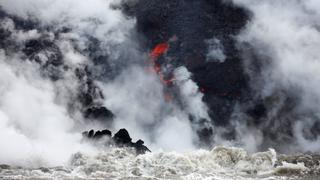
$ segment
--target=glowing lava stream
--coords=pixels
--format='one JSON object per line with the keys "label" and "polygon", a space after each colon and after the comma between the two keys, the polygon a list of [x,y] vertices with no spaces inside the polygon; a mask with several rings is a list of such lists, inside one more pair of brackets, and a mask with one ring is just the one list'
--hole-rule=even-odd
{"label": "glowing lava stream", "polygon": [[167,52],[169,48],[169,44],[167,43],[160,43],[162,44],[158,44],[152,51],[150,55],[153,61],[156,61],[158,58],[159,57],[163,54]]}
{"label": "glowing lava stream", "polygon": [[[171,85],[173,80],[174,80],[174,77],[173,77],[169,79],[165,79],[165,78],[161,71],[161,65],[158,61],[158,59],[159,57],[167,52],[169,48],[169,44],[167,43],[161,43],[157,45],[156,45],[151,52],[150,55],[153,67],[153,71],[157,73],[159,76],[161,82],[166,86]],[[172,97],[168,92],[164,92],[164,97],[166,101],[171,101]]]}

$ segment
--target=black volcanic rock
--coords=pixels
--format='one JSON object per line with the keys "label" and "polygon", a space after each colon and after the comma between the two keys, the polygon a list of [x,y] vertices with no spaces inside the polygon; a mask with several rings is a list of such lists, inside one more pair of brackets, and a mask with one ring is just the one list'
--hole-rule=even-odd
{"label": "black volcanic rock", "polygon": [[94,132],[94,130],[86,131],[82,133],[83,136],[88,138],[99,139],[105,136],[111,137],[112,136],[112,132],[106,129],[105,130],[99,131]]}
{"label": "black volcanic rock", "polygon": [[104,129],[106,130],[102,130],[100,134],[101,136],[105,136],[106,135],[111,137],[112,136],[112,132],[110,130]]}
{"label": "black volcanic rock", "polygon": [[90,130],[88,134],[89,139],[90,138],[94,136],[94,130]]}
{"label": "black volcanic rock", "polygon": [[99,139],[105,136],[111,137],[112,135],[111,131],[110,131],[106,129],[105,130],[99,131],[94,132],[94,130],[86,131],[82,133],[84,137],[92,138],[95,139]]}
{"label": "black volcanic rock", "polygon": [[140,139],[137,142],[133,143],[131,138],[127,130],[125,129],[120,129],[112,138],[112,132],[106,129],[105,130],[99,131],[94,132],[94,130],[86,131],[82,133],[84,137],[90,140],[98,140],[102,138],[103,137],[107,137],[113,141],[111,142],[107,141],[106,144],[114,143],[117,147],[131,147],[135,149],[137,154],[143,154],[147,152],[152,152],[144,145],[144,141]]}
{"label": "black volcanic rock", "polygon": [[113,138],[116,143],[119,144],[129,144],[133,141],[132,140],[127,130],[125,129],[120,129],[114,136]]}
{"label": "black volcanic rock", "polygon": [[143,154],[147,152],[152,152],[145,146],[144,145],[144,141],[143,141],[140,139],[135,143],[133,145],[137,152],[137,154]]}

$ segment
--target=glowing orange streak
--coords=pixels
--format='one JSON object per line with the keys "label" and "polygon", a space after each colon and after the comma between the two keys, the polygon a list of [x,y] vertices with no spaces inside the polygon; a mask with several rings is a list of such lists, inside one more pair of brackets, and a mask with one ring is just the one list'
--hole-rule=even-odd
{"label": "glowing orange streak", "polygon": [[[161,64],[158,63],[157,60],[160,56],[167,52],[169,48],[169,44],[167,43],[162,43],[160,44],[159,44],[151,51],[150,56],[152,61],[153,67],[154,72],[158,74],[161,82],[163,83],[161,84],[167,85],[165,86],[171,85],[174,78],[172,78],[168,80],[166,80],[161,72]],[[167,92],[164,92],[164,100],[168,102],[172,100],[172,95]]]}
{"label": "glowing orange streak", "polygon": [[158,44],[152,51],[150,55],[153,60],[155,60],[160,56],[165,53],[166,53],[169,47],[170,46],[166,43],[160,43],[162,44]]}

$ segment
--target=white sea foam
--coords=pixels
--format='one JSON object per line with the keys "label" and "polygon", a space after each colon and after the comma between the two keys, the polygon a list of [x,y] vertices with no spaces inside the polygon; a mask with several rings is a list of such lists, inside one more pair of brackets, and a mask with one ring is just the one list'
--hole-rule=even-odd
{"label": "white sea foam", "polygon": [[251,179],[290,179],[285,176],[277,176],[280,171],[295,172],[294,176],[307,170],[303,165],[296,165],[285,163],[281,167],[275,168],[276,154],[274,150],[270,149],[269,151],[251,154],[243,149],[233,147],[229,148],[225,147],[217,147],[210,151],[200,150],[183,153],[169,152],[154,152],[136,156],[132,150],[128,149],[110,148],[94,156],[78,153],[74,154],[70,160],[70,166],[62,167],[35,169],[16,169],[12,168],[8,170],[4,170],[0,171],[0,176],[10,179],[19,179],[28,178],[34,179],[38,178],[47,179],[187,179],[207,179],[224,180],[228,179],[232,180]]}

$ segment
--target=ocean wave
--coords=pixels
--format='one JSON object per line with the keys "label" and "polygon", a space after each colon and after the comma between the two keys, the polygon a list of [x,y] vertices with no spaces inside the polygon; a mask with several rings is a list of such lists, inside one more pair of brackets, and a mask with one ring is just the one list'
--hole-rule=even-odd
{"label": "ocean wave", "polygon": [[[251,154],[243,149],[234,147],[225,147],[219,146],[210,151],[204,150],[200,150],[182,153],[172,152],[157,152],[140,155],[136,155],[134,150],[126,148],[112,148],[102,151],[95,155],[90,155],[78,152],[71,157],[68,165],[48,168],[43,167],[33,169],[18,167],[12,167],[4,165],[1,166],[0,176],[3,179],[186,179],[209,179],[220,180],[263,179],[267,180],[276,179],[298,179],[302,177],[310,176],[320,171],[315,171],[319,165],[312,165],[315,167],[307,167],[302,160],[303,158],[312,155],[289,156],[277,155],[273,149],[269,149],[268,151]],[[290,158],[296,160],[296,162],[292,161],[288,162]],[[314,161],[318,161],[315,157]]]}

